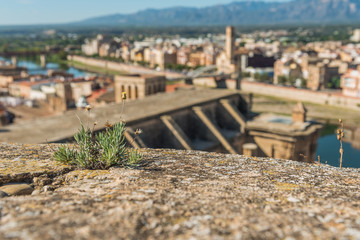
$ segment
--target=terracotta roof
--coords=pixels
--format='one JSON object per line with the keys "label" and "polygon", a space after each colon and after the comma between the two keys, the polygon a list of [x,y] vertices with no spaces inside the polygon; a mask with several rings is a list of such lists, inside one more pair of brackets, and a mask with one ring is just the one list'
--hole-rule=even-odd
{"label": "terracotta roof", "polygon": [[92,95],[86,99],[90,102],[93,102],[94,101],[101,96],[107,92],[107,89],[98,89],[100,90],[92,91]]}
{"label": "terracotta roof", "polygon": [[16,84],[18,84],[24,86],[31,86],[29,87],[40,84],[50,83],[53,81],[49,80],[42,80],[40,81],[33,81],[35,82],[27,81],[23,81],[15,83]]}
{"label": "terracotta roof", "polygon": [[193,85],[189,85],[184,83],[174,83],[176,84],[167,85],[166,88],[166,92],[174,92],[179,88],[193,88]]}

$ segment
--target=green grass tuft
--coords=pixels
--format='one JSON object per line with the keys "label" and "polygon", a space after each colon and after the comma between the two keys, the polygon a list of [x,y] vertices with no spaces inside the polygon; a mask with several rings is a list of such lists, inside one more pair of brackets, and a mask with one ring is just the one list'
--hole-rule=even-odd
{"label": "green grass tuft", "polygon": [[93,130],[85,128],[82,122],[78,132],[74,135],[77,145],[76,147],[71,148],[67,146],[60,146],[54,154],[54,159],[62,163],[76,166],[87,169],[107,169],[113,166],[130,167],[138,166],[143,157],[141,155],[137,150],[128,148],[126,145],[124,134],[126,130],[124,121],[120,123],[117,123],[112,126],[110,125],[106,127],[106,131],[98,133],[96,136]]}

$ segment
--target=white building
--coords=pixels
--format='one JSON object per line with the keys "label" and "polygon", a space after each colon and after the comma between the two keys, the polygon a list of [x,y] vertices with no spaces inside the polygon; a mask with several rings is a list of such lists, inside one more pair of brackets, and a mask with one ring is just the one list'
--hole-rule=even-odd
{"label": "white building", "polygon": [[360,29],[355,29],[353,32],[353,36],[351,38],[352,41],[356,42],[360,42]]}
{"label": "white building", "polygon": [[97,54],[99,53],[99,49],[102,43],[104,38],[103,35],[99,34],[95,39],[90,39],[92,40],[87,39],[85,40],[85,44],[82,45],[82,52],[87,55],[92,55]]}
{"label": "white building", "polygon": [[360,97],[360,71],[358,70],[353,69],[349,69],[348,72],[341,77],[341,83],[342,91],[343,95],[347,96],[356,97]]}

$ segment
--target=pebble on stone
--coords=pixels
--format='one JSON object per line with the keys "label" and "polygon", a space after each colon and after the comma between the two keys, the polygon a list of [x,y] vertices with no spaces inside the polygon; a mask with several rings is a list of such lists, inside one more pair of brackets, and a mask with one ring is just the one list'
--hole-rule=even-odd
{"label": "pebble on stone", "polygon": [[26,184],[8,184],[10,185],[5,185],[1,187],[0,186],[0,191],[4,192],[9,195],[15,196],[26,195],[30,195],[33,191],[34,190],[30,185]]}

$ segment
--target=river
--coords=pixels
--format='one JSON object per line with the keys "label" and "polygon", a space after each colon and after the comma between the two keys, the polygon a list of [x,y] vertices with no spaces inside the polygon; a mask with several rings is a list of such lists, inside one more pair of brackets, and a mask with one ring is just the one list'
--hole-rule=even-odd
{"label": "river", "polygon": [[[42,74],[46,75],[47,74],[47,70],[51,69],[56,70],[62,70],[74,75],[75,78],[91,76],[95,75],[94,74],[81,70],[71,67],[66,66],[68,65],[60,65],[56,63],[52,63],[50,62],[46,64],[46,68],[42,69],[40,65],[32,61],[19,59],[18,62],[18,66],[22,67],[26,67],[28,70],[29,74],[33,75],[34,74]],[[0,60],[10,62],[10,59],[5,59],[7,58],[0,57]]]}
{"label": "river", "polygon": [[[318,141],[317,156],[321,156],[320,157],[322,163],[327,162],[328,165],[339,167],[340,159],[340,155],[339,151],[340,147],[340,143],[337,139],[337,134],[332,134],[320,137]],[[342,167],[360,168],[360,150],[352,147],[350,143],[344,142],[343,144],[344,154]]]}

